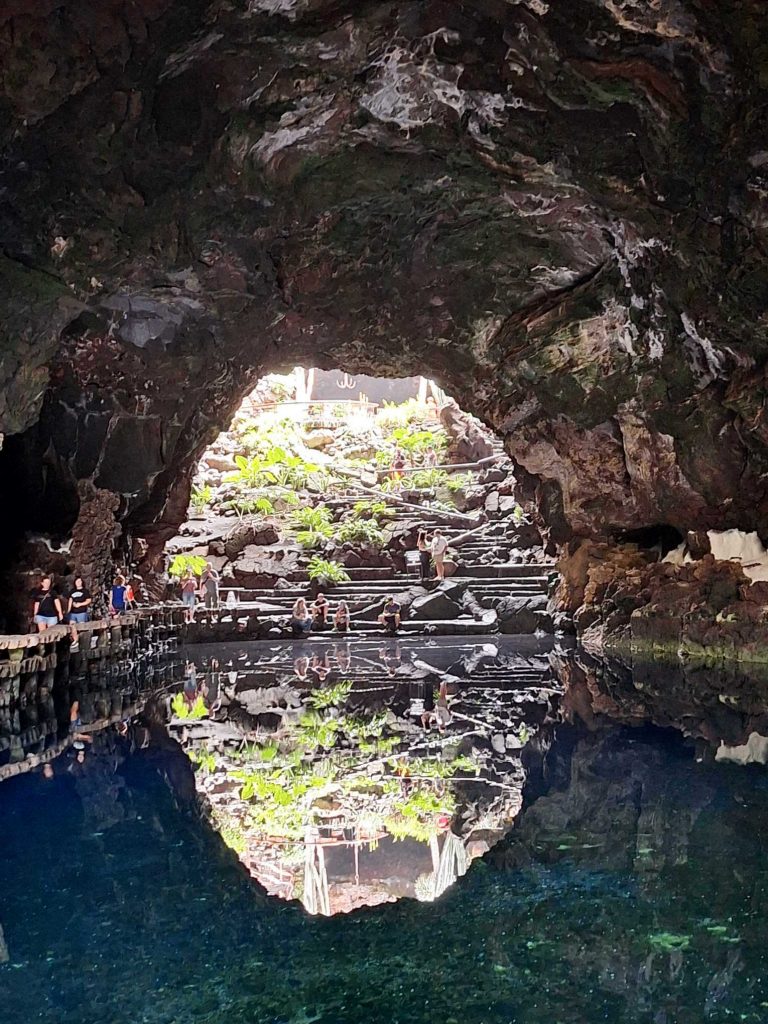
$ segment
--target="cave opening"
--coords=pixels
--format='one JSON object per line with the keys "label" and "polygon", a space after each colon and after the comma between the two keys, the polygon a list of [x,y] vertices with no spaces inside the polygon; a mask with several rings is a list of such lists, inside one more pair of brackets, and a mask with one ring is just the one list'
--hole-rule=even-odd
{"label": "cave opening", "polygon": [[[329,588],[349,601],[352,614],[375,603],[390,590],[398,592],[433,575],[427,545],[443,535],[447,547],[436,581],[451,575],[504,574],[504,568],[547,561],[531,504],[520,497],[512,465],[498,436],[459,406],[436,382],[425,377],[384,378],[297,366],[288,374],[266,374],[238,406],[230,424],[203,451],[191,477],[189,505],[176,533],[142,568],[158,578],[164,598],[177,596],[177,587],[213,572],[217,579],[217,598],[234,616],[250,609],[262,615],[262,635],[279,636],[279,611],[286,612],[303,587],[312,594]],[[442,601],[441,631],[451,631],[451,616],[470,618],[467,602]],[[165,568],[170,575],[169,589],[162,590]],[[414,594],[401,597],[407,609]],[[474,619],[483,618],[476,605]]]}

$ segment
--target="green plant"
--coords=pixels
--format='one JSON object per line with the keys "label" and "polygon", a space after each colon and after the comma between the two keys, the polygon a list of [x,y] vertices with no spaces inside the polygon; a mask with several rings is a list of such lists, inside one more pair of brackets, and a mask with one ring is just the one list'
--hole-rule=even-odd
{"label": "green plant", "polygon": [[327,560],[317,556],[313,556],[308,565],[307,569],[308,575],[310,580],[321,580],[328,584],[340,584],[349,582],[350,576],[339,562],[334,560]]}
{"label": "green plant", "polygon": [[381,429],[403,428],[414,422],[423,422],[426,415],[426,410],[424,406],[413,398],[401,403],[397,403],[384,401],[383,406],[378,410],[376,420]]}
{"label": "green plant", "polygon": [[429,448],[433,448],[438,454],[447,449],[447,439],[445,434],[426,430],[413,431],[405,427],[399,427],[393,431],[387,439],[388,444],[399,446],[405,452],[415,457],[423,456]]}
{"label": "green plant", "polygon": [[333,536],[332,518],[330,510],[324,504],[314,507],[307,506],[297,509],[291,513],[291,524],[298,529],[296,536],[298,543],[309,549],[318,547]]}
{"label": "green plant", "polygon": [[444,470],[433,468],[419,470],[411,474],[409,482],[412,487],[419,489],[435,489],[445,484],[448,479],[448,473]]}
{"label": "green plant", "polygon": [[202,511],[206,506],[210,504],[212,497],[212,489],[209,484],[205,484],[199,488],[193,488],[191,494],[191,505],[194,510],[198,512]]}
{"label": "green plant", "polygon": [[204,749],[200,750],[192,749],[187,750],[188,757],[197,767],[201,771],[207,774],[212,774],[215,770],[217,762],[216,755],[212,752]]}
{"label": "green plant", "polygon": [[340,543],[364,543],[379,547],[384,543],[384,535],[377,521],[372,519],[353,519],[342,524],[335,530],[335,539]]}
{"label": "green plant", "polygon": [[266,497],[253,497],[239,496],[225,503],[224,507],[231,509],[241,518],[250,515],[258,514],[266,516],[275,515],[275,508],[271,501]]}
{"label": "green plant", "polygon": [[359,519],[371,518],[379,521],[392,518],[396,515],[396,511],[384,502],[380,501],[361,500],[355,503],[352,510],[352,517]]}
{"label": "green plant", "polygon": [[200,577],[205,570],[207,562],[204,557],[196,555],[190,555],[178,554],[173,557],[168,569],[168,574],[173,577],[178,578],[191,574]]}
{"label": "green plant", "polygon": [[291,522],[295,527],[322,532],[327,529],[327,537],[332,533],[332,515],[330,509],[323,504],[316,506],[305,506],[294,511],[291,515]]}
{"label": "green plant", "polygon": [[202,697],[198,695],[191,707],[186,700],[183,692],[179,692],[172,697],[171,702],[171,708],[175,716],[180,719],[197,720],[208,716],[208,711]]}
{"label": "green plant", "polygon": [[449,474],[444,482],[445,487],[451,492],[456,492],[472,485],[472,476],[470,473],[464,474],[456,474]]}

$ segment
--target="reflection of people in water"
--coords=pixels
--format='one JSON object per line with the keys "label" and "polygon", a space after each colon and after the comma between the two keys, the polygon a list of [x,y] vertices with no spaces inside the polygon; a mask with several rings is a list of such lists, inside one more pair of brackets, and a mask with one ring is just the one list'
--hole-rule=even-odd
{"label": "reflection of people in water", "polygon": [[298,679],[303,681],[307,679],[307,674],[309,666],[309,658],[305,656],[300,656],[295,659],[294,664],[294,670]]}
{"label": "reflection of people in water", "polygon": [[209,713],[210,718],[215,718],[216,713],[221,706],[222,699],[220,681],[220,666],[217,658],[211,658],[209,668],[206,674],[205,695],[205,700]]}
{"label": "reflection of people in water", "polygon": [[379,658],[383,663],[388,675],[394,676],[402,663],[402,655],[399,642],[382,645],[379,649]]}
{"label": "reflection of people in water", "polygon": [[83,749],[83,743],[93,743],[93,737],[89,734],[82,731],[83,724],[80,715],[80,704],[78,700],[74,700],[71,704],[69,718],[69,732],[70,736],[74,742],[73,745],[78,749]]}
{"label": "reflection of people in water", "polygon": [[185,668],[185,674],[183,686],[183,694],[185,700],[191,708],[197,699],[198,693],[197,676],[195,666],[191,661],[187,661]]}
{"label": "reflection of people in water", "polygon": [[313,655],[311,663],[311,670],[316,676],[320,683],[325,681],[331,671],[331,667],[329,657],[329,652],[326,650],[323,655],[322,661],[317,654]]}
{"label": "reflection of people in water", "polygon": [[427,710],[425,704],[425,710],[421,717],[423,728],[428,729],[434,724],[440,733],[445,732],[447,726],[451,724],[453,717],[448,704],[447,681],[443,680],[440,685],[438,694],[438,698],[433,710]]}
{"label": "reflection of people in water", "polygon": [[344,673],[348,672],[351,666],[352,659],[350,647],[348,643],[344,644],[337,644],[334,648],[334,653],[337,665],[340,672]]}

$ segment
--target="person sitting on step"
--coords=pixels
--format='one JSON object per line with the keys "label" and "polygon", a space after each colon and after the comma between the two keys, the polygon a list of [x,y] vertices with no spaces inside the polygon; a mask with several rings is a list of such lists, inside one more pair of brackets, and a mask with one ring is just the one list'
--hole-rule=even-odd
{"label": "person sitting on step", "polygon": [[350,615],[348,605],[345,600],[340,600],[337,607],[334,617],[334,628],[336,632],[345,633],[349,631],[350,625]]}
{"label": "person sitting on step", "polygon": [[387,633],[394,635],[397,631],[400,625],[401,619],[401,606],[392,595],[386,597],[382,612],[378,617],[378,621],[383,624]]}
{"label": "person sitting on step", "polygon": [[312,629],[313,619],[308,609],[306,599],[300,596],[295,602],[292,612],[291,627],[294,637],[299,638],[308,636]]}
{"label": "person sitting on step", "polygon": [[330,605],[323,592],[318,592],[315,600],[311,607],[313,622],[315,628],[322,629],[326,627],[330,609]]}

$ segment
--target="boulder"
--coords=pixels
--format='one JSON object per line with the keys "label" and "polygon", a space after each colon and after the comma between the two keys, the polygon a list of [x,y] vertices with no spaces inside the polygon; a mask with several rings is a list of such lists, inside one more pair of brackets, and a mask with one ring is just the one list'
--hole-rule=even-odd
{"label": "boulder", "polygon": [[420,620],[432,620],[457,619],[461,613],[461,606],[445,593],[438,590],[413,600],[410,611],[410,618]]}
{"label": "boulder", "polygon": [[223,473],[236,471],[237,467],[231,457],[212,454],[207,454],[203,460],[203,464],[210,469]]}
{"label": "boulder", "polygon": [[324,449],[331,446],[334,442],[334,434],[330,431],[318,429],[307,433],[304,439],[304,443],[307,448],[315,450],[318,449]]}
{"label": "boulder", "polygon": [[[403,591],[392,590],[392,594],[400,605],[403,612],[410,608],[413,602],[417,599],[428,595],[426,589],[421,586],[414,585]],[[381,598],[367,605],[355,613],[355,617],[367,621],[375,621],[381,612],[384,600],[383,595]],[[355,602],[349,600],[350,606],[354,608]]]}
{"label": "boulder", "polygon": [[274,587],[277,582],[300,569],[300,553],[298,549],[285,548],[284,546],[264,546],[248,545],[233,563],[232,568],[233,575],[239,584],[251,588]]}
{"label": "boulder", "polygon": [[538,628],[551,632],[555,629],[551,616],[546,610],[547,600],[546,595],[536,595],[535,597],[507,598],[499,602],[496,607],[500,632],[508,634],[523,634],[534,633]]}
{"label": "boulder", "polygon": [[248,546],[274,545],[279,539],[279,534],[275,525],[270,522],[263,522],[253,523],[241,522],[232,528],[224,537],[224,552],[229,559],[233,560]]}

